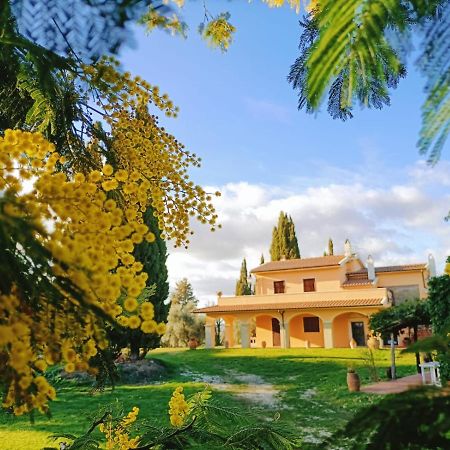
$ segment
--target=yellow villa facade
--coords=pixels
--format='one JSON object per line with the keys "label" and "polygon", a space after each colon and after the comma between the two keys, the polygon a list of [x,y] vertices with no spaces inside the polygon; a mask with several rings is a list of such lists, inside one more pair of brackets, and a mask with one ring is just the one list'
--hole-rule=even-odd
{"label": "yellow villa facade", "polygon": [[234,346],[238,327],[242,347],[320,347],[331,348],[336,347],[365,346],[369,332],[368,323],[371,314],[407,299],[427,297],[427,279],[435,273],[433,256],[429,256],[428,263],[375,267],[372,258],[368,257],[366,265],[353,253],[347,240],[345,248],[345,254],[312,258],[284,260],[266,263],[250,271],[255,277],[255,295],[227,297],[220,296],[216,305],[198,309],[194,312],[206,314],[205,337],[205,346],[210,349],[215,343],[215,322],[221,318],[225,324],[224,342],[228,346]]}

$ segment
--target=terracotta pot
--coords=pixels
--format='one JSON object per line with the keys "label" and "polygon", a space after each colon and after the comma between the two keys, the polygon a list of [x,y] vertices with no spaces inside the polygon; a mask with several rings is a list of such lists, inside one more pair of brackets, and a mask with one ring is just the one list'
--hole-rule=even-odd
{"label": "terracotta pot", "polygon": [[263,341],[261,342],[262,348],[266,348],[267,344],[266,341]]}
{"label": "terracotta pot", "polygon": [[369,349],[375,350],[379,349],[380,345],[379,339],[375,337],[370,337],[367,341],[367,345]]}
{"label": "terracotta pot", "polygon": [[354,372],[347,372],[347,380],[348,390],[351,392],[356,392],[360,391],[360,379],[358,374]]}
{"label": "terracotta pot", "polygon": [[193,338],[191,338],[188,343],[188,347],[192,350],[196,349],[198,347],[198,343],[197,339]]}

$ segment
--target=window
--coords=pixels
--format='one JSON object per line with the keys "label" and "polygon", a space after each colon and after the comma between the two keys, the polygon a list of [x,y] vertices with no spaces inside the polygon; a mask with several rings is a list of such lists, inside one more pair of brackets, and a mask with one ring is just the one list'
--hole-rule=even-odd
{"label": "window", "polygon": [[319,319],[318,317],[304,317],[303,320],[304,332],[320,332]]}
{"label": "window", "polygon": [[303,279],[303,282],[304,292],[312,292],[316,290],[315,287],[315,279],[313,278],[309,279]]}
{"label": "window", "polygon": [[275,281],[274,284],[274,292],[275,294],[280,293],[284,293],[285,291],[285,282],[283,281]]}

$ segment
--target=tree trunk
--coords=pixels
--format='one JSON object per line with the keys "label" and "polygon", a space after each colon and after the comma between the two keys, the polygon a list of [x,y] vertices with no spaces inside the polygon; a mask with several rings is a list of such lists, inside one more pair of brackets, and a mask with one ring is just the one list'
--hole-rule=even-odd
{"label": "tree trunk", "polygon": [[132,361],[136,361],[139,359],[140,351],[140,341],[139,336],[134,335],[133,336],[134,332],[131,337],[130,340],[130,358]]}
{"label": "tree trunk", "polygon": [[392,332],[390,336],[391,344],[391,369],[391,377],[394,381],[396,378],[396,372],[395,353],[395,342],[394,344],[395,334],[393,333]]}
{"label": "tree trunk", "polygon": [[[415,354],[416,360],[416,365],[417,373],[421,373],[420,362],[420,355],[417,351]],[[418,340],[418,327],[416,324],[413,328],[413,336],[414,342],[417,342]]]}

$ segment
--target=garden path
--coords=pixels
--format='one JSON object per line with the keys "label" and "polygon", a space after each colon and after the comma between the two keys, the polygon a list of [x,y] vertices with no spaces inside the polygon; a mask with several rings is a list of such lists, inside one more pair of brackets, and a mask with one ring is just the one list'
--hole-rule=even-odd
{"label": "garden path", "polygon": [[404,392],[408,390],[420,387],[422,384],[422,379],[420,374],[415,374],[408,376],[404,377],[393,380],[380,382],[368,385],[361,388],[361,392],[367,393],[382,394],[388,394],[399,393]]}

